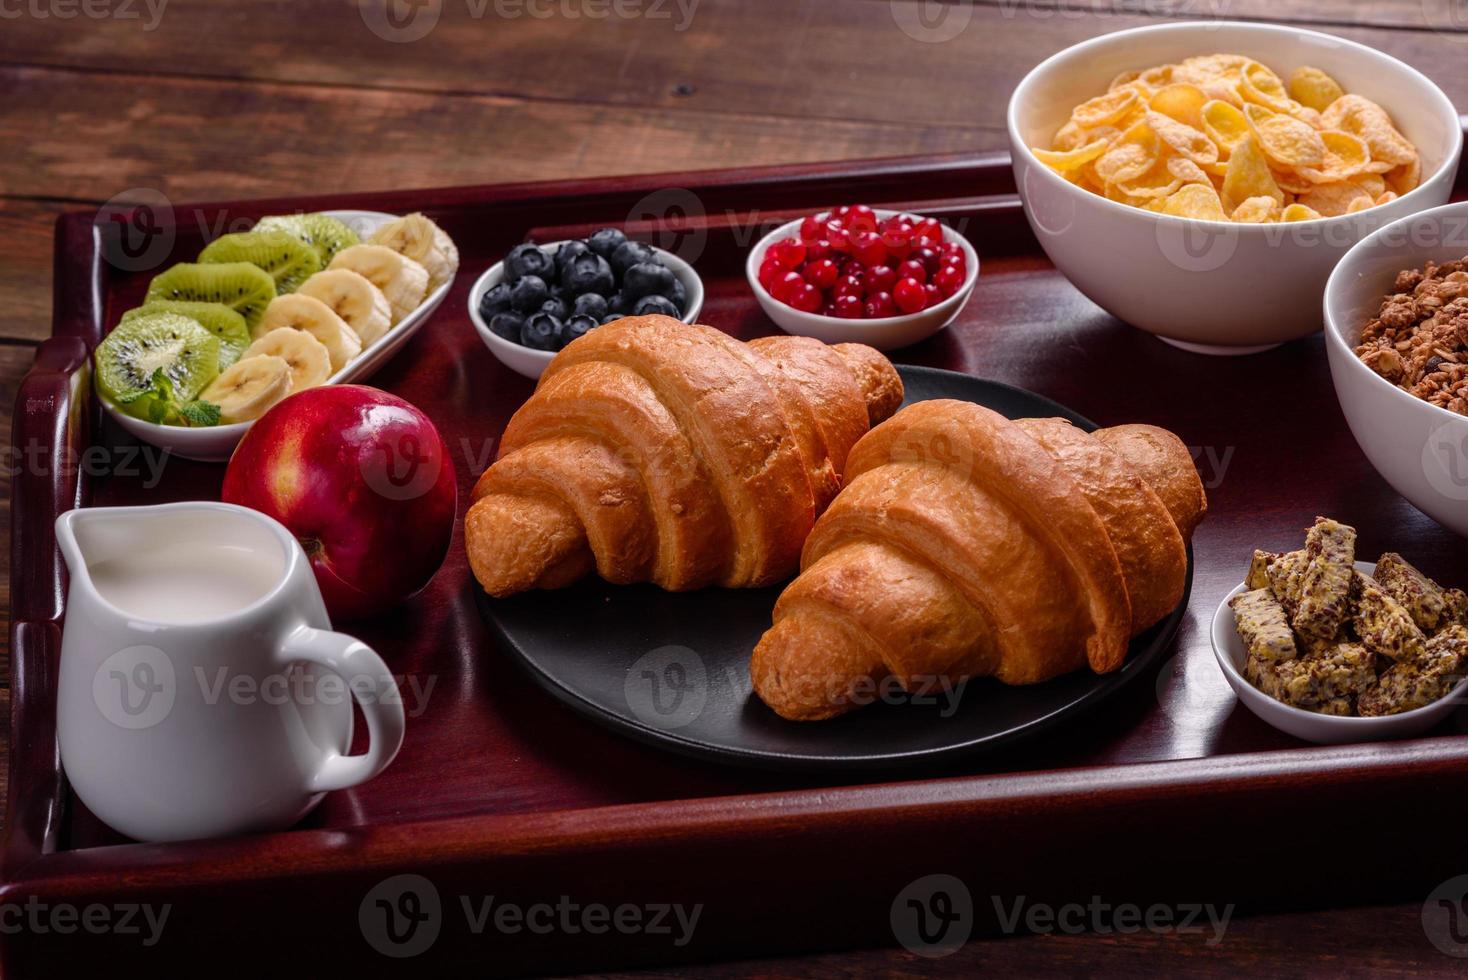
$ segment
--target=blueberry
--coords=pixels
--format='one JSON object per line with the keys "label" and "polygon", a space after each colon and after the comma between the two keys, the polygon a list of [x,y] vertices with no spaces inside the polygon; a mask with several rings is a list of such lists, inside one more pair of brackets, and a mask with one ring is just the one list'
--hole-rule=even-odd
{"label": "blueberry", "polygon": [[548,313],[560,320],[564,320],[571,315],[570,304],[563,298],[553,295],[540,306],[540,312]]}
{"label": "blueberry", "polygon": [[524,317],[517,313],[509,311],[505,311],[493,315],[488,324],[489,328],[493,334],[517,344],[521,342],[521,332],[524,322]]}
{"label": "blueberry", "polygon": [[549,290],[545,281],[537,275],[527,274],[518,280],[511,289],[511,306],[515,311],[525,314],[529,314],[537,310],[549,297]]}
{"label": "blueberry", "polygon": [[583,314],[578,314],[565,321],[564,328],[565,342],[569,342],[578,338],[600,324],[598,318]]}
{"label": "blueberry", "polygon": [[504,259],[505,279],[513,285],[524,276],[536,276],[547,282],[555,278],[554,264],[548,254],[534,243],[525,243],[514,247]]}
{"label": "blueberry", "polygon": [[588,292],[576,297],[573,312],[577,315],[590,315],[599,321],[609,312],[609,304],[605,297],[597,293]]}
{"label": "blueberry", "polygon": [[605,258],[609,259],[617,248],[627,241],[626,235],[620,230],[615,228],[604,228],[592,234],[586,241],[591,251]]}
{"label": "blueberry", "polygon": [[624,315],[630,312],[630,303],[627,297],[621,291],[611,295],[607,298],[608,312],[620,315]]}
{"label": "blueberry", "polygon": [[665,296],[676,280],[671,271],[664,266],[651,262],[644,262],[631,266],[624,275],[622,293],[630,300],[636,300],[649,295],[658,295]]}
{"label": "blueberry", "polygon": [[560,336],[563,329],[561,321],[548,313],[538,312],[526,319],[521,332],[520,343],[529,348],[549,351],[558,349]]}
{"label": "blueberry", "polygon": [[641,297],[636,303],[633,309],[634,315],[661,314],[675,318],[679,317],[680,311],[671,300],[661,295],[654,294]]}
{"label": "blueberry", "polygon": [[603,325],[616,321],[624,317],[624,314],[620,313],[610,313],[603,317],[600,322]]}
{"label": "blueberry", "polygon": [[497,314],[509,310],[511,287],[507,284],[503,282],[497,284],[483,294],[480,300],[478,310],[480,317],[487,321]]}
{"label": "blueberry", "polygon": [[609,260],[612,269],[619,278],[625,275],[629,267],[642,262],[652,262],[657,260],[656,252],[649,246],[643,243],[628,241],[618,246],[613,252]]}
{"label": "blueberry", "polygon": [[680,315],[687,312],[688,308],[687,290],[682,281],[675,277],[672,284],[672,288],[663,294],[673,302],[679,309]]}
{"label": "blueberry", "polygon": [[611,292],[615,285],[612,270],[605,259],[593,253],[588,253],[573,258],[565,271],[564,284],[571,293],[578,295],[588,292],[603,294]]}
{"label": "blueberry", "polygon": [[565,269],[574,258],[590,251],[585,241],[575,240],[563,243],[558,249],[553,260],[559,273],[563,278]]}

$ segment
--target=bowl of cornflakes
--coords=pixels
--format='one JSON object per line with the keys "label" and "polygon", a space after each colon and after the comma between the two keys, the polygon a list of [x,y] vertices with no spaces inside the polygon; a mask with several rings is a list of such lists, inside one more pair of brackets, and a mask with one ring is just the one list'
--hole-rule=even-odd
{"label": "bowl of cornflakes", "polygon": [[1323,287],[1337,261],[1361,238],[1388,223],[1448,201],[1461,150],[1462,134],[1456,108],[1433,82],[1403,62],[1352,41],[1290,26],[1231,22],[1199,22],[1151,26],[1104,35],[1066,49],[1033,69],[1014,90],[1007,117],[1015,177],[1030,226],[1055,266],[1087,297],[1113,315],[1182,348],[1205,353],[1238,354],[1255,352],[1320,330]]}

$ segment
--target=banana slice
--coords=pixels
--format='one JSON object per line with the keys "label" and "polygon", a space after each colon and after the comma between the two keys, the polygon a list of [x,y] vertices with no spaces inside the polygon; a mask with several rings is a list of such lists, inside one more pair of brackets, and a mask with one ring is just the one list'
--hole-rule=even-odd
{"label": "banana slice", "polygon": [[253,342],[245,351],[243,359],[259,355],[271,355],[284,360],[290,368],[293,393],[324,384],[331,375],[330,357],[325,346],[313,336],[303,331],[287,327],[282,327],[271,331]]}
{"label": "banana slice", "polygon": [[426,296],[429,279],[426,269],[417,262],[385,246],[361,244],[344,249],[334,257],[328,268],[332,270],[347,269],[358,273],[378,287],[387,298],[392,310],[393,322],[398,322],[419,305]]}
{"label": "banana slice", "polygon": [[459,252],[453,240],[435,223],[420,213],[415,213],[389,221],[370,236],[368,243],[387,247],[421,264],[429,275],[429,293],[454,277],[459,265]]}
{"label": "banana slice", "polygon": [[220,422],[231,423],[253,420],[292,392],[292,373],[290,365],[282,357],[267,355],[245,356],[220,374],[199,394],[199,399],[217,405],[220,410]]}
{"label": "banana slice", "polygon": [[330,358],[330,369],[334,374],[362,352],[361,340],[348,324],[320,299],[296,293],[278,296],[269,304],[253,335],[258,339],[278,328],[293,328],[310,334],[324,345]]}
{"label": "banana slice", "polygon": [[392,310],[381,290],[361,275],[348,269],[337,269],[313,274],[293,295],[306,295],[320,300],[347,323],[358,336],[362,347],[369,346],[389,330],[392,324]]}

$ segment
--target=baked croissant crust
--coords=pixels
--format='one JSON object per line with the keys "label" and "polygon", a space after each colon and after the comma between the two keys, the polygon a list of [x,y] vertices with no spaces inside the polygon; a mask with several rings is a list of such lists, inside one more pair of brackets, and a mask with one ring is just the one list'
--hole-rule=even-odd
{"label": "baked croissant crust", "polygon": [[612,583],[652,582],[675,592],[708,586],[749,587],[771,584],[795,572],[802,544],[817,518],[838,492],[848,452],[862,435],[897,409],[904,393],[892,364],[873,348],[852,344],[826,345],[808,337],[778,336],[742,343],[716,330],[658,315],[615,320],[572,342],[550,362],[533,395],[513,416],[504,432],[497,460],[477,481],[465,523],[466,550],[475,578],[494,597],[566,585],[593,571]]}
{"label": "baked croissant crust", "polygon": [[1188,538],[1206,510],[1205,496],[1187,448],[1171,433],[1151,426],[1123,426],[1088,434],[1061,419],[1011,420],[967,401],[935,400],[911,405],[861,439],[847,460],[847,484],[814,528],[804,547],[801,573],[778,598],[770,628],[755,648],[750,669],[755,691],[774,711],[791,720],[819,720],[859,707],[875,683],[891,675],[908,692],[985,675],[1013,685],[1040,682],[1088,665],[1099,674],[1120,668],[1131,638],[1168,615],[1185,592]]}

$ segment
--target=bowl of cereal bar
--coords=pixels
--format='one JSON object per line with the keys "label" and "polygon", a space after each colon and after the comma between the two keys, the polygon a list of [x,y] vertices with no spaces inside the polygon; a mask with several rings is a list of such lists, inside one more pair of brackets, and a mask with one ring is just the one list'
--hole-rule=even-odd
{"label": "bowl of cereal bar", "polygon": [[1243,582],[1219,606],[1212,624],[1213,647],[1221,670],[1241,701],[1262,720],[1295,737],[1324,744],[1406,737],[1421,734],[1446,719],[1464,700],[1463,680],[1468,669],[1468,594],[1457,588],[1444,588],[1393,551],[1383,554],[1376,563],[1355,561],[1356,529],[1334,520],[1319,517],[1307,533],[1302,549],[1286,552],[1255,551]]}
{"label": "bowl of cereal bar", "polygon": [[1349,251],[1328,281],[1325,300],[1327,355],[1341,409],[1361,449],[1382,477],[1411,503],[1450,530],[1468,537],[1468,204],[1459,203],[1430,210],[1381,228]]}
{"label": "bowl of cereal bar", "polygon": [[1015,178],[1030,226],[1053,263],[1084,295],[1115,316],[1187,350],[1230,355],[1254,352],[1320,330],[1320,295],[1334,265],[1355,242],[1384,224],[1448,201],[1463,139],[1455,106],[1432,81],[1405,63],[1361,44],[1292,26],[1212,21],[1155,25],[1094,37],[1052,56],[1030,72],[1015,89],[1006,116]]}

